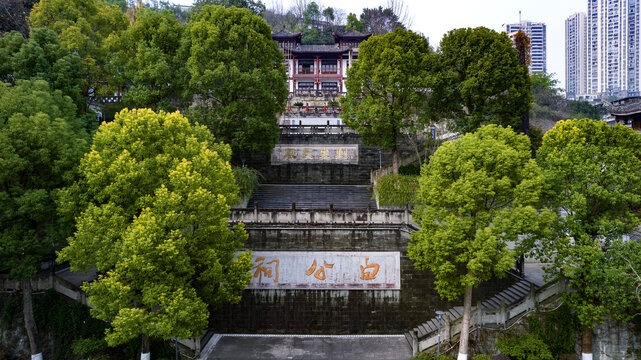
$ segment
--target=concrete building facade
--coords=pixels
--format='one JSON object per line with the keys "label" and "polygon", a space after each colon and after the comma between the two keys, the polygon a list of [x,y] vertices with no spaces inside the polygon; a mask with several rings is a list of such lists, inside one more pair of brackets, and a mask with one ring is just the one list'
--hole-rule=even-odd
{"label": "concrete building facade", "polygon": [[565,24],[565,77],[566,95],[568,99],[581,99],[586,97],[587,92],[587,18],[586,13],[575,13],[566,19]]}
{"label": "concrete building facade", "polygon": [[587,23],[587,81],[588,93],[602,97],[615,96],[620,97],[635,96],[639,94],[639,0],[588,0]]}
{"label": "concrete building facade", "polygon": [[520,30],[524,32],[530,39],[531,45],[531,54],[530,73],[542,72],[546,72],[547,67],[546,48],[546,24],[539,22],[524,21],[518,23],[508,24],[503,24],[502,29],[512,40],[515,34]]}

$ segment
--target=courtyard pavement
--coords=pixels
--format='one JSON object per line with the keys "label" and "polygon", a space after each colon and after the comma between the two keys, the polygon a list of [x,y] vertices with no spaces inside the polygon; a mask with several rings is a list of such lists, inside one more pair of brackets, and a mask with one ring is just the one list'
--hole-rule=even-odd
{"label": "courtyard pavement", "polygon": [[203,349],[201,360],[259,360],[278,359],[333,360],[373,359],[380,360],[408,360],[412,355],[411,348],[403,335],[280,335],[238,334],[215,334]]}

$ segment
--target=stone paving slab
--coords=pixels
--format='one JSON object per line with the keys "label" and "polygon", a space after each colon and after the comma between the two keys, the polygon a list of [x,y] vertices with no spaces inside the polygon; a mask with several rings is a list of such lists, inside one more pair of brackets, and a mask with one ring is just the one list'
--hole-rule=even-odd
{"label": "stone paving slab", "polygon": [[411,349],[404,335],[268,335],[218,334],[213,336],[203,350],[201,359],[214,360],[265,360],[269,359],[342,360],[364,359],[391,360],[406,360],[412,357]]}

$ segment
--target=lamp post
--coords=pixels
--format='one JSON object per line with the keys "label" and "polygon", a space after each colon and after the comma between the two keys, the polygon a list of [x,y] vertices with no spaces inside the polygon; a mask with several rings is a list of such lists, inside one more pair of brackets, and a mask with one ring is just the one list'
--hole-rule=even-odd
{"label": "lamp post", "polygon": [[437,316],[438,324],[437,352],[437,357],[440,356],[440,352],[441,332],[441,320],[445,312],[436,310],[435,312]]}

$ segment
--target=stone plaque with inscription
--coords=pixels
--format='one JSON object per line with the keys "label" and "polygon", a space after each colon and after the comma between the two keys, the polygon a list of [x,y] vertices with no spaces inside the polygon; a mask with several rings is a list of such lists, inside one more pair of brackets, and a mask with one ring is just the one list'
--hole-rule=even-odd
{"label": "stone plaque with inscription", "polygon": [[312,145],[296,144],[277,144],[274,149],[271,156],[271,163],[275,165],[290,163],[322,163],[345,164],[358,164],[358,144],[340,145],[335,144],[329,145],[320,145],[316,144]]}
{"label": "stone plaque with inscription", "polygon": [[251,271],[252,278],[248,289],[337,289],[360,290],[393,289],[400,290],[400,252],[310,252],[288,251],[252,251],[252,261],[253,267]]}

